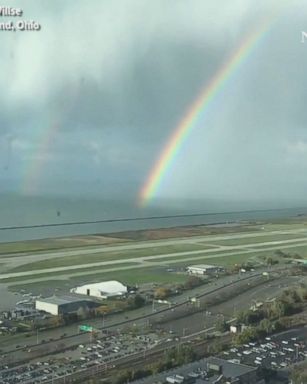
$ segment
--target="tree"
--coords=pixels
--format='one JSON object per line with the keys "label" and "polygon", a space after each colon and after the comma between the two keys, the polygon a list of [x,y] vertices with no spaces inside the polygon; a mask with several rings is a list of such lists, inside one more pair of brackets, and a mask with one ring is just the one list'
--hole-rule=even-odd
{"label": "tree", "polygon": [[135,309],[140,308],[145,305],[146,300],[145,299],[145,298],[138,294],[133,297],[130,297],[127,302],[129,310],[130,309]]}
{"label": "tree", "polygon": [[266,260],[267,265],[271,265],[270,266],[280,263],[279,262],[278,260],[271,257],[267,257]]}
{"label": "tree", "polygon": [[160,288],[157,288],[154,294],[154,297],[157,299],[165,299],[170,296],[171,291],[170,290],[170,289],[162,287],[158,287]]}
{"label": "tree", "polygon": [[273,325],[271,321],[267,319],[262,319],[264,320],[261,320],[259,324],[259,328],[266,334],[268,334],[272,332],[273,330]]}
{"label": "tree", "polygon": [[218,320],[215,327],[217,331],[219,331],[223,333],[229,330],[229,327],[225,320]]}
{"label": "tree", "polygon": [[277,250],[273,253],[278,257],[279,257],[283,258],[287,256],[287,254],[282,251],[278,249],[279,250]]}
{"label": "tree", "polygon": [[145,304],[145,299],[140,295],[136,295],[134,298],[134,307],[137,308],[143,307]]}
{"label": "tree", "polygon": [[234,340],[235,342],[235,344],[243,344],[253,340],[257,340],[259,336],[258,330],[254,327],[250,327],[246,329],[240,334],[236,335]]}
{"label": "tree", "polygon": [[184,285],[185,289],[192,289],[201,285],[204,283],[203,279],[199,278],[201,277],[194,276],[190,276]]}
{"label": "tree", "polygon": [[306,384],[307,382],[307,373],[303,370],[299,368],[301,367],[295,367],[292,372],[291,371],[290,377],[293,383],[294,384]]}

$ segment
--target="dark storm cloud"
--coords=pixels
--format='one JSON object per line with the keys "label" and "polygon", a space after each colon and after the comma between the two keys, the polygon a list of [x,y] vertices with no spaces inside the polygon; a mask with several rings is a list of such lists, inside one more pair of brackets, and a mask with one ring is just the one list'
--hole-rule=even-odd
{"label": "dark storm cloud", "polygon": [[[0,96],[1,130],[13,135],[12,152],[14,159],[10,176],[19,177],[24,164],[35,162],[44,133],[57,126],[57,134],[46,149],[46,180],[78,180],[82,189],[82,180],[108,183],[108,191],[129,185],[128,190],[136,194],[166,141],[200,91],[251,30],[262,21],[263,17],[279,7],[280,1],[230,1],[157,1],[153,2],[135,1],[92,1],[90,7],[81,1],[49,2],[43,0],[37,5],[35,1],[20,2],[31,17],[39,19],[44,27],[39,34],[1,35],[4,56],[1,63],[0,86],[8,91]],[[197,124],[170,171],[160,192],[161,196],[187,196],[206,197],[221,193],[239,197],[248,194],[253,197],[261,185],[261,196],[272,196],[272,190],[278,195],[280,189],[293,193],[291,185],[298,182],[298,196],[306,186],[302,179],[298,164],[306,164],[306,110],[304,103],[306,92],[305,72],[307,51],[300,41],[300,33],[307,7],[303,2],[291,3],[255,50],[218,97],[205,119]]]}

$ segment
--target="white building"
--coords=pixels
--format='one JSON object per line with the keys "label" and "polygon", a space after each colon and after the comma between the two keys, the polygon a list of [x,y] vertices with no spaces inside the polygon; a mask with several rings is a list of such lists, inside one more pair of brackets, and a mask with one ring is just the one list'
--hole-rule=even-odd
{"label": "white building", "polygon": [[93,297],[106,299],[107,298],[119,296],[124,296],[127,292],[127,287],[121,283],[117,281],[106,281],[108,282],[103,282],[85,285],[71,289],[71,292],[82,295],[90,296]]}
{"label": "white building", "polygon": [[187,268],[187,272],[191,274],[204,275],[221,271],[222,269],[221,267],[210,265],[206,265],[202,264],[200,265],[196,265],[188,266]]}

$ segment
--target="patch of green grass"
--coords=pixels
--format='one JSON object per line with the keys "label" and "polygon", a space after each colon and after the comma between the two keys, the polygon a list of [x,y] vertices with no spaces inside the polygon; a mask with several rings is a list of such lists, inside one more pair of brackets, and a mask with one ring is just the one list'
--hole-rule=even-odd
{"label": "patch of green grass", "polygon": [[[287,252],[290,253],[294,253],[295,251],[292,252],[292,249],[296,249],[300,248],[302,251],[307,245],[307,238],[306,241],[302,243],[297,243],[299,244],[293,243],[272,245],[266,244],[268,245],[259,245],[251,247],[252,248],[256,251],[261,251],[262,249],[264,250],[270,247],[273,247],[277,249],[275,250],[280,250],[284,249],[286,253]],[[290,249],[289,247],[290,245]],[[288,252],[287,250],[288,248]]]}
{"label": "patch of green grass", "polygon": [[[223,256],[219,256],[210,258],[196,259],[195,258],[193,262],[193,257],[189,258],[189,263],[194,262],[198,264],[204,263],[207,264],[219,265],[226,266],[230,266],[235,264],[239,264],[250,260],[251,262],[255,259],[263,257],[276,257],[276,253],[277,247],[276,250],[264,250],[257,252],[244,253],[236,255]],[[297,247],[288,249],[284,249],[285,253],[287,251],[292,254],[297,253],[301,255],[305,258],[307,258],[307,246],[302,247]],[[280,262],[284,261],[284,259],[280,257]],[[187,262],[181,264],[187,265]],[[179,261],[180,263],[180,258]]]}
{"label": "patch of green grass", "polygon": [[273,231],[288,230],[307,229],[307,222],[304,221],[300,222],[296,222],[292,219],[290,218],[288,219],[282,219],[282,222],[277,222],[273,223],[263,224],[264,231]]}
{"label": "patch of green grass", "polygon": [[73,249],[76,247],[89,246],[89,244],[81,244],[77,242],[72,241],[62,242],[57,243],[56,240],[45,240],[29,241],[9,243],[4,243],[0,244],[0,254],[9,254],[10,257],[16,256],[16,257],[25,255],[14,255],[14,253],[20,253],[48,251],[71,248]]}
{"label": "patch of green grass", "polygon": [[[118,280],[125,284],[157,283],[181,283],[187,281],[187,276],[179,274],[167,272],[165,267],[145,267],[147,268],[142,268],[127,270],[111,272],[103,273],[98,273],[89,277],[91,281],[96,280],[102,281],[107,280]],[[77,277],[72,276],[70,280],[73,281],[82,282],[86,276],[82,277]]]}
{"label": "patch of green grass", "polygon": [[[180,258],[171,260],[169,261],[174,261],[169,264],[172,266],[187,266],[193,264],[203,264],[223,266],[229,266],[237,264],[240,264],[249,260],[251,255],[247,254],[239,255],[241,254],[237,255],[223,256],[213,258],[208,255],[207,257],[203,256],[202,258],[201,256],[191,257],[185,261],[181,261]],[[182,259],[184,259],[183,256]]]}
{"label": "patch of green grass", "polygon": [[8,289],[14,292],[22,290],[22,289],[31,292],[37,292],[39,293],[47,289],[54,289],[56,288],[66,290],[79,284],[82,284],[100,281],[114,280],[118,280],[125,284],[129,285],[147,283],[183,283],[189,278],[185,275],[167,272],[165,267],[148,267],[144,268],[139,268],[120,271],[108,272],[103,272],[103,271],[87,275],[75,276],[71,276],[71,278],[67,280],[57,280],[52,278],[57,276],[49,273],[51,280],[35,282],[23,282],[19,284],[10,285]]}
{"label": "patch of green grass", "polygon": [[51,251],[55,251],[64,249],[67,250],[74,250],[79,248],[82,249],[86,248],[91,249],[103,246],[104,247],[122,245],[126,243],[132,243],[129,239],[114,238],[114,241],[108,239],[103,237],[99,238],[98,235],[96,241],[87,241],[87,236],[84,236],[78,237],[34,240],[6,243],[0,243],[0,256],[5,254],[5,257],[25,257],[32,254],[37,252],[42,253],[47,253]]}
{"label": "patch of green grass", "polygon": [[64,280],[47,280],[49,281],[44,281],[28,283],[17,284],[15,285],[10,285],[8,288],[9,291],[14,292],[18,292],[22,290],[24,290],[28,292],[36,293],[41,293],[43,289],[50,289],[55,290],[56,288],[61,289],[67,289],[70,283]]}
{"label": "patch of green grass", "polygon": [[[307,259],[307,246],[299,246],[291,248],[288,248],[280,246],[273,250],[269,250],[249,251],[243,252],[238,250],[238,254],[233,255],[223,256],[226,251],[221,251],[218,253],[214,253],[214,258],[211,253],[209,254],[190,256],[191,257],[184,256],[173,258],[166,258],[162,261],[169,262],[173,265],[187,265],[192,263],[197,264],[202,264],[200,263],[209,264],[227,266],[238,264],[248,261],[248,260],[252,261],[255,259],[265,257],[276,257],[276,250],[282,250],[287,253],[294,254],[296,253]],[[181,262],[182,259],[188,259],[187,261]],[[285,259],[280,258],[281,263]],[[157,264],[160,262],[157,260]]]}
{"label": "patch of green grass", "polygon": [[99,262],[125,259],[130,258],[135,258],[147,256],[164,254],[212,248],[204,245],[190,244],[178,244],[180,245],[150,247],[148,248],[141,248],[117,252],[107,252],[84,255],[58,257],[31,263],[28,263],[12,269],[9,272],[19,272],[37,270],[58,267],[63,267],[82,264]]}
{"label": "patch of green grass", "polygon": [[280,235],[252,237],[246,238],[230,239],[210,242],[210,243],[215,245],[230,246],[234,246],[245,245],[261,243],[268,242],[288,240],[296,239],[304,241],[305,239],[307,242],[307,237],[303,235],[296,235],[292,234],[294,235]]}
{"label": "patch of green grass", "polygon": [[257,256],[265,254],[269,256],[274,256],[276,255],[276,251],[279,250],[283,251],[292,255],[296,253],[303,257],[303,258],[307,258],[307,247],[306,245],[302,246],[296,246],[290,247],[290,243],[288,247],[287,245],[282,246],[282,245],[277,247],[273,250],[265,250],[254,251],[256,252],[251,254]]}
{"label": "patch of green grass", "polygon": [[19,276],[2,279],[0,279],[0,283],[8,283],[22,281],[32,280],[36,279],[47,278],[51,276],[53,277],[67,275],[80,274],[84,273],[93,272],[110,268],[118,267],[118,268],[136,265],[139,265],[136,263],[131,262],[129,263],[122,263],[114,265],[97,267],[90,267],[84,268],[80,267],[80,269],[65,270],[56,272],[52,272],[36,274],[31,275]]}

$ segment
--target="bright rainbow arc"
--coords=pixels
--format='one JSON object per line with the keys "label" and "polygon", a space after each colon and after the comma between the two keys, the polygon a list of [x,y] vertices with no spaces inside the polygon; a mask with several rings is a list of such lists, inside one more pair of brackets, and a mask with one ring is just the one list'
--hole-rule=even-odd
{"label": "bright rainbow arc", "polygon": [[242,42],[238,48],[224,65],[219,70],[190,107],[184,117],[174,131],[152,169],[145,183],[142,187],[139,194],[139,200],[140,206],[145,206],[154,196],[167,172],[171,166],[187,137],[195,125],[200,115],[205,112],[215,97],[223,88],[234,72],[241,65],[265,34],[272,24],[271,17],[268,22],[261,24],[261,27],[254,31]]}

